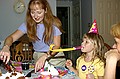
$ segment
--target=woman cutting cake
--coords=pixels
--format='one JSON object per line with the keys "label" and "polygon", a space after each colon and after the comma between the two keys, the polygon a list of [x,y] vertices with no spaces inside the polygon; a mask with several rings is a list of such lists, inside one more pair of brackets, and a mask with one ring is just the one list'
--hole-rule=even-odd
{"label": "woman cutting cake", "polygon": [[[54,45],[53,49],[58,49],[60,47],[61,39],[61,35],[63,31],[61,27],[61,22],[57,17],[53,15],[48,2],[46,1],[48,0],[30,0],[27,11],[26,16],[26,22],[22,23],[18,29],[13,33],[6,38],[4,44],[4,45],[1,51],[0,52],[0,59],[7,63],[10,59],[10,47],[12,44],[14,42],[24,35],[24,34],[28,34],[27,35],[32,42],[33,46],[35,53],[34,51],[33,57],[36,63],[35,66],[35,72],[43,67],[45,62],[48,57],[54,57],[55,55],[64,56],[64,54],[62,53],[58,53],[57,55],[57,52],[49,52],[49,48],[50,44],[54,44],[55,46]],[[60,58],[62,59],[57,58],[59,59],[50,59],[50,61],[53,65],[58,66],[64,66],[65,60],[65,58]]]}

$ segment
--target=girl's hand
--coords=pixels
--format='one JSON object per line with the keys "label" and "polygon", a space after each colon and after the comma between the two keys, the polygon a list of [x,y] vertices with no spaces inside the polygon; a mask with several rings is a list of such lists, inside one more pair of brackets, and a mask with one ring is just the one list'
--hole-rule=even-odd
{"label": "girl's hand", "polygon": [[86,75],[86,79],[95,79],[93,74],[91,73],[87,74]]}
{"label": "girl's hand", "polygon": [[37,61],[35,65],[35,73],[44,66],[45,62],[47,58],[47,54],[45,54],[41,56]]}
{"label": "girl's hand", "polygon": [[73,65],[71,60],[67,60],[65,64],[68,69],[71,67],[73,66],[71,65]]}
{"label": "girl's hand", "polygon": [[2,62],[5,62],[7,64],[10,59],[10,51],[8,46],[4,46],[0,52],[0,59],[4,61]]}

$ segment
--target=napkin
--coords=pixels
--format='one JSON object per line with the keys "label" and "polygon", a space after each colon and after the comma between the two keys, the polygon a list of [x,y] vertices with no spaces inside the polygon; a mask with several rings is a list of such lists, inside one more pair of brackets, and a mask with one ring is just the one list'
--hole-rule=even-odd
{"label": "napkin", "polygon": [[55,67],[47,61],[46,60],[44,67],[45,70],[49,72],[50,72],[51,75],[59,75],[59,73]]}

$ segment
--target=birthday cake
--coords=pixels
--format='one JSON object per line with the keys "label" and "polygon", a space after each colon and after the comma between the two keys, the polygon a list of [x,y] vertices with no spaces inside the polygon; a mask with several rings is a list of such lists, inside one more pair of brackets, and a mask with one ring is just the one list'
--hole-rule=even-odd
{"label": "birthday cake", "polygon": [[4,74],[0,73],[0,79],[27,79],[22,72],[19,72],[16,71],[12,72],[8,72]]}

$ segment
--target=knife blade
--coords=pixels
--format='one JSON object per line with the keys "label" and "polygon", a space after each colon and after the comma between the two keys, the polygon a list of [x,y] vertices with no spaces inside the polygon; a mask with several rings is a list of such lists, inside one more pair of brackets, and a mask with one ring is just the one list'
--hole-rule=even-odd
{"label": "knife blade", "polygon": [[27,75],[24,76],[27,77],[31,77],[31,73],[34,73],[35,71],[35,69],[31,70]]}
{"label": "knife blade", "polygon": [[10,60],[7,64],[9,67],[10,65],[11,70],[14,71],[17,69],[13,66],[11,61]]}

